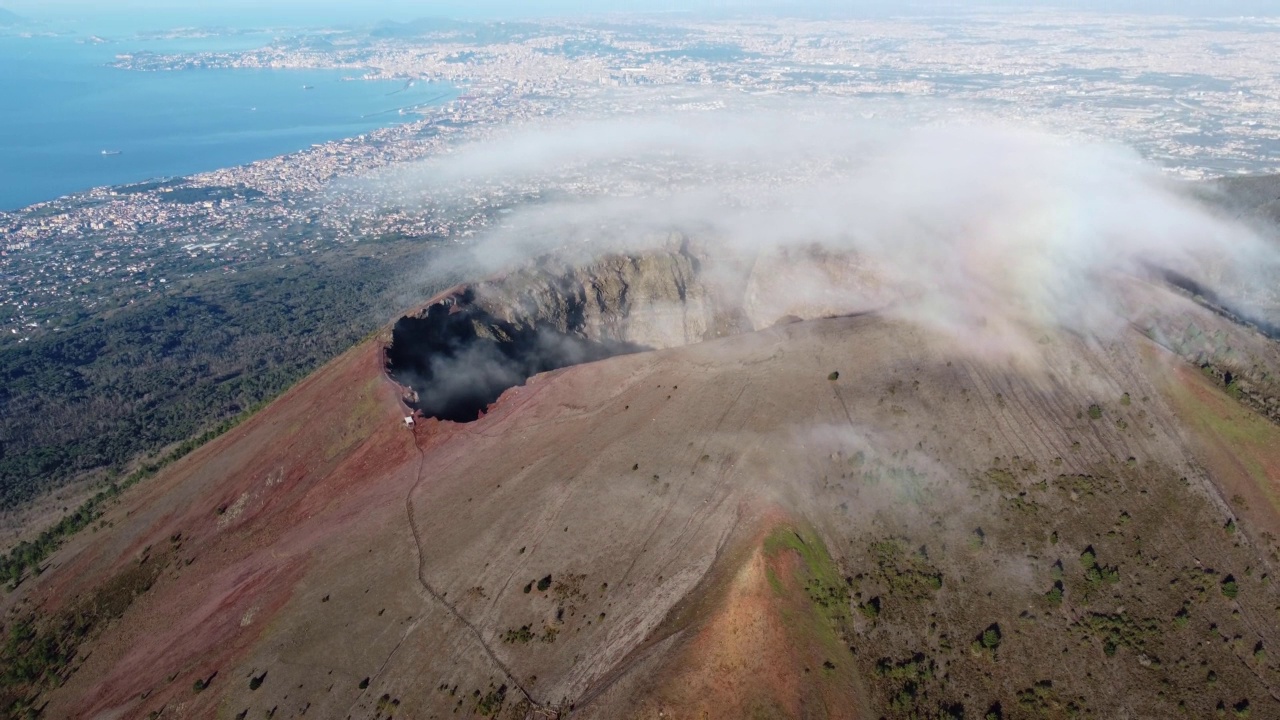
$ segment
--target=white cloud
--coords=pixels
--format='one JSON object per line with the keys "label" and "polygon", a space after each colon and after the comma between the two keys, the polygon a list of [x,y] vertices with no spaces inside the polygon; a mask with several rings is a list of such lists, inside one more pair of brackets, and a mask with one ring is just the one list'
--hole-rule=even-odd
{"label": "white cloud", "polygon": [[[761,257],[790,273],[796,294],[769,282],[755,285],[758,316],[766,317],[772,297],[776,318],[797,295],[820,298],[826,312],[844,302],[851,311],[878,302],[886,311],[966,340],[1014,346],[1031,342],[1047,326],[1105,335],[1123,323],[1109,290],[1114,276],[1141,272],[1146,265],[1169,266],[1199,277],[1244,277],[1257,268],[1280,266],[1275,250],[1242,225],[1215,216],[1179,185],[1123,147],[1066,139],[1012,126],[961,124],[902,128],[863,119],[853,106],[813,104],[693,113],[667,113],[526,127],[460,150],[446,158],[405,171],[391,181],[433,194],[474,186],[556,189],[561,199],[521,207],[476,245],[476,257],[491,270],[550,250],[595,254],[652,245],[673,229],[692,235],[735,268],[751,267]],[[854,264],[856,271],[831,272],[797,261],[814,246]]]}

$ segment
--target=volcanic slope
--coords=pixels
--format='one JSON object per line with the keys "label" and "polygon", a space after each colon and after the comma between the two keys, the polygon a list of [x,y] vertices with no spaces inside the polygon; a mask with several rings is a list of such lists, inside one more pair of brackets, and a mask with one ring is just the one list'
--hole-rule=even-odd
{"label": "volcanic slope", "polygon": [[[6,699],[59,718],[821,717],[1207,717],[1216,712],[1280,718],[1280,596],[1273,579],[1280,552],[1280,430],[1185,357],[1237,358],[1229,349],[1249,346],[1254,364],[1273,363],[1276,346],[1166,287],[1131,279],[1135,293],[1160,307],[1111,340],[1046,333],[1031,356],[1002,360],[967,353],[956,339],[873,313],[795,322],[679,347],[625,354],[541,373],[508,390],[477,421],[457,423],[424,418],[405,428],[404,389],[385,374],[390,331],[340,357],[248,422],[141,485],[6,597]],[[439,314],[463,312],[456,293],[436,299]],[[1157,343],[1192,322],[1174,352]],[[41,652],[45,665],[15,664]]]}

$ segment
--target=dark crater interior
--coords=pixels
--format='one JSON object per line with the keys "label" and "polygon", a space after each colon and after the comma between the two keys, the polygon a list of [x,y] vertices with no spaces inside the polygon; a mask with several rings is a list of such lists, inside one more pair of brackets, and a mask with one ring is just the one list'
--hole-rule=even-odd
{"label": "dark crater interior", "polygon": [[501,320],[471,302],[474,298],[467,292],[448,301],[430,306],[424,315],[402,317],[393,328],[392,342],[387,351],[388,372],[395,380],[413,391],[408,404],[427,416],[460,423],[475,421],[506,389],[524,384],[528,378],[538,373],[648,349],[632,343],[593,340],[580,333],[558,329],[565,324],[536,320],[518,324]]}

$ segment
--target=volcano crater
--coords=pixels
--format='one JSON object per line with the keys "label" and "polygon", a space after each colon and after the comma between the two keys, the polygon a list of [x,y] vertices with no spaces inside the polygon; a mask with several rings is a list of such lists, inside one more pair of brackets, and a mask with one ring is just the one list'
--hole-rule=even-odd
{"label": "volcano crater", "polygon": [[[548,318],[533,318],[514,322],[498,318],[475,302],[474,290],[467,289],[427,307],[424,313],[402,317],[392,329],[392,341],[386,352],[388,373],[399,383],[410,390],[405,401],[426,416],[459,423],[474,422],[509,388],[523,385],[530,377],[543,372],[649,349],[644,345],[612,339],[592,339]],[[569,327],[581,326],[570,318]]]}

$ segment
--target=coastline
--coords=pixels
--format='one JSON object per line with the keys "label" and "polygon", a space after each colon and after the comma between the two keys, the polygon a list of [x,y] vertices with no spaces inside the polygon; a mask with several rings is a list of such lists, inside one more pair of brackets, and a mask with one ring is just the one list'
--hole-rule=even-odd
{"label": "coastline", "polygon": [[462,92],[451,82],[418,82],[410,96],[389,94],[399,85],[362,76],[360,82],[344,82],[351,70],[279,68],[140,72],[110,66],[125,45],[87,46],[68,38],[0,39],[0,61],[11,75],[0,81],[0,89],[13,101],[0,111],[0,211],[13,215],[41,205],[92,195],[95,191],[159,179],[185,178],[301,152],[329,142],[342,141],[417,121],[434,107],[449,103]]}

